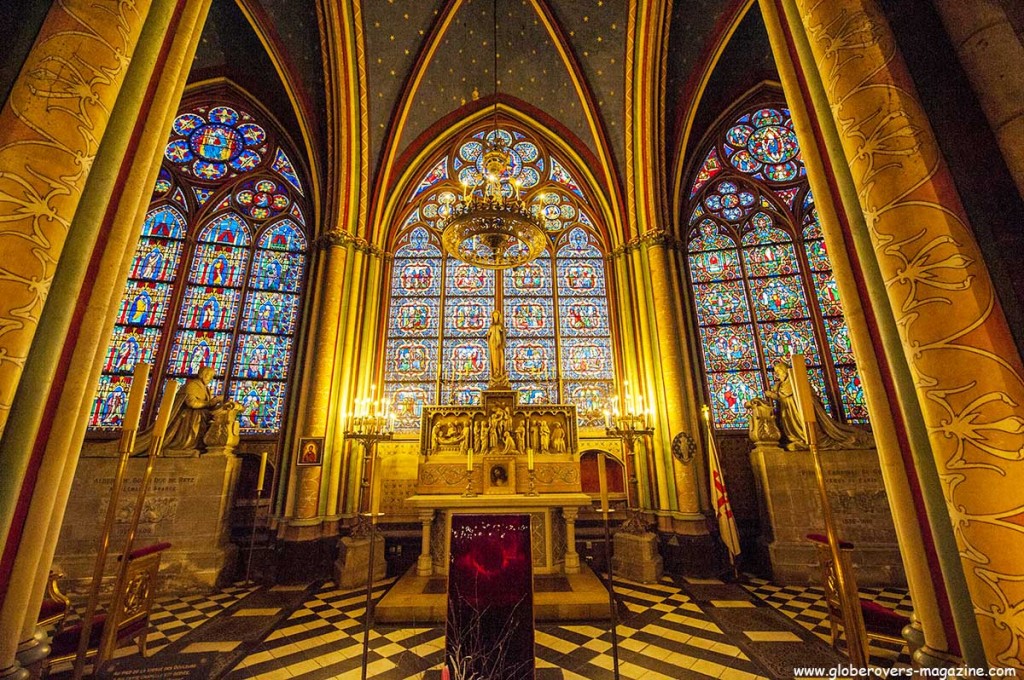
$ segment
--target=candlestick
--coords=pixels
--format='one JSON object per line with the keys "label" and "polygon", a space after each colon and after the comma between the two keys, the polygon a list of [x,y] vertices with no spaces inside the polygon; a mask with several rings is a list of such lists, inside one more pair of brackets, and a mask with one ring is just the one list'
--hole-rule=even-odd
{"label": "candlestick", "polygon": [[372,471],[373,479],[371,491],[371,521],[375,523],[380,510],[381,497],[382,493],[382,480],[383,476],[380,467],[380,460],[378,456],[374,462]]}
{"label": "candlestick", "polygon": [[816,420],[816,416],[814,412],[813,394],[809,383],[805,359],[802,354],[791,354],[791,381],[798,409],[807,425],[811,427]]}
{"label": "candlestick", "polygon": [[166,431],[173,409],[173,404],[178,388],[178,383],[172,380],[167,383],[159,409],[156,421],[154,425],[152,436],[154,442],[158,440],[162,441]]}
{"label": "candlestick", "polygon": [[606,473],[606,453],[601,452],[598,456],[599,490],[600,488],[601,509],[606,516],[609,511],[608,487]]}
{"label": "candlestick", "polygon": [[138,430],[146,387],[150,371],[150,364],[141,361],[135,367],[126,411],[123,423],[124,430]]}
{"label": "candlestick", "polygon": [[266,450],[261,453],[261,459],[256,490],[262,491],[264,485],[266,468],[268,453]]}

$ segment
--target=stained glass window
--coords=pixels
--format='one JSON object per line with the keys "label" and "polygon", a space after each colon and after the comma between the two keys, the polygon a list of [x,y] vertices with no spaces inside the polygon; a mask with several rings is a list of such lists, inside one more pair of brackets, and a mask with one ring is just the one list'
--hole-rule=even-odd
{"label": "stained glass window", "polygon": [[764,106],[737,117],[705,155],[690,186],[688,265],[701,341],[703,363],[714,423],[718,429],[745,428],[748,423],[745,403],[773,385],[772,366],[795,350],[805,353],[811,382],[833,415],[850,422],[866,422],[867,413],[841,306],[789,111],[783,107]]}
{"label": "stained glass window", "polygon": [[[406,213],[397,221],[403,226],[394,250],[385,370],[385,391],[399,410],[397,429],[407,432],[418,431],[422,405],[430,403],[477,404],[489,380],[489,359],[486,341],[496,286],[500,279],[507,336],[506,359],[511,386],[519,392],[521,403],[575,403],[583,426],[602,424],[600,415],[612,391],[614,373],[604,263],[586,191],[576,182],[572,168],[554,158],[539,141],[514,128],[472,132],[456,142],[447,156],[432,162],[411,191]],[[448,216],[464,184],[474,186],[483,179],[483,147],[491,139],[502,143],[511,160],[508,178],[516,180],[524,200],[537,203],[550,238],[549,248],[529,264],[497,273],[470,266],[442,255],[436,230],[437,219]]]}
{"label": "stained glass window", "polygon": [[[215,389],[242,405],[240,424],[242,434],[274,434],[281,427],[306,265],[307,239],[299,203],[304,200],[296,169],[267,127],[239,106],[198,104],[176,117],[132,265],[89,423],[93,430],[115,430],[121,426],[134,366],[141,360],[155,365],[151,385],[174,379],[183,382],[205,364],[215,370]],[[151,415],[156,399],[149,393],[148,407]]]}

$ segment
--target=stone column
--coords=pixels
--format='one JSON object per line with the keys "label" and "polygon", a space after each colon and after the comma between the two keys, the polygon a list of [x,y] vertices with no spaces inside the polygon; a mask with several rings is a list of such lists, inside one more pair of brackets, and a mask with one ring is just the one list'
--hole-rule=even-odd
{"label": "stone column", "polygon": [[[313,316],[316,320],[316,327],[310,349],[310,362],[301,397],[303,417],[299,429],[305,437],[325,437],[324,468],[333,469],[336,465],[335,452],[341,452],[342,442],[329,437],[329,418],[336,415],[332,402],[336,353],[341,326],[342,299],[344,292],[347,235],[335,230],[326,233],[316,241],[322,265],[317,298]],[[320,466],[296,467],[292,459],[291,464],[296,475],[298,491],[296,496],[295,517],[300,520],[312,520],[321,514],[321,480],[325,470]],[[314,538],[309,522],[305,521],[296,531],[288,531],[284,538],[300,540]]]}
{"label": "stone column", "polygon": [[1024,145],[1020,144],[1024,136],[1024,46],[1000,3],[992,0],[935,0],[935,4],[965,71],[994,134],[1003,156],[1020,192],[1024,196]]}
{"label": "stone column", "polygon": [[566,551],[564,559],[564,572],[567,574],[578,574],[581,570],[579,553],[576,550],[576,532],[575,523],[578,515],[579,507],[563,507],[562,512],[566,527]]}
{"label": "stone column", "polygon": [[[915,400],[913,382],[903,364],[900,340],[891,313],[883,313],[888,306],[884,284],[872,269],[873,247],[865,233],[858,238],[851,225],[864,222],[852,188],[844,192],[836,184],[852,185],[852,181],[839,178],[847,164],[841,150],[819,134],[824,122],[831,119],[830,109],[813,77],[817,70],[804,44],[794,38],[794,30],[782,19],[775,0],[761,1],[762,12],[794,123],[829,252],[863,386],[887,493],[915,612],[915,640],[911,645],[918,663],[927,666],[947,665],[953,660],[949,651],[957,645],[935,533],[928,530],[927,493],[935,506],[944,504],[940,490],[921,484],[913,459],[931,456],[925,428],[910,422],[908,414],[897,406],[900,400]],[[947,543],[953,545],[951,531]]]}
{"label": "stone column", "polygon": [[431,539],[432,525],[434,517],[434,510],[420,510],[419,517],[422,526],[421,533],[421,552],[417,561],[417,575],[422,576],[431,576],[433,572],[433,565],[431,553]]}
{"label": "stone column", "polygon": [[[65,238],[58,239],[64,247],[46,298],[51,302],[38,317],[38,329],[15,399],[16,408],[9,416],[0,458],[27,458],[30,472],[19,489],[20,522],[12,527],[4,548],[15,553],[0,616],[0,668],[9,663],[9,646],[19,631],[24,649],[32,640],[38,611],[84,433],[84,425],[116,310],[112,295],[119,299],[160,160],[163,144],[185,81],[210,0],[154,0],[151,10],[146,3],[63,3],[52,8],[48,22],[63,12],[53,32],[44,27],[34,49],[55,48],[40,59],[34,50],[26,65],[49,59],[48,65],[59,64],[62,57],[73,53],[80,68],[80,107],[60,108],[20,101],[25,121],[45,123],[38,115],[44,110],[66,114],[50,120],[54,140],[66,135],[67,118],[98,120],[103,142],[94,161],[81,164],[96,171],[79,199]],[[60,145],[49,160],[57,163],[69,150]],[[113,82],[93,75],[108,69],[116,75]],[[46,88],[36,94],[43,103],[51,96]],[[109,86],[118,99],[115,107],[105,91]],[[28,155],[38,142],[26,141]],[[85,370],[67,371],[69,364]],[[82,287],[88,275],[92,285]]]}
{"label": "stone column", "polygon": [[[902,407],[917,410],[927,430],[933,460],[959,551],[961,574],[946,569],[953,604],[959,580],[966,584],[976,619],[956,621],[965,660],[972,666],[994,665],[1024,668],[1019,652],[1024,642],[1024,627],[1019,625],[1019,573],[1024,560],[1024,530],[1011,519],[1024,515],[1024,415],[1024,370],[980,252],[948,170],[890,29],[874,0],[785,0],[798,16],[822,82],[876,260],[916,392],[917,401]],[[983,651],[973,644],[979,634]]]}
{"label": "stone column", "polygon": [[[653,323],[658,349],[658,369],[660,373],[660,385],[665,408],[662,418],[658,425],[663,431],[654,435],[669,449],[674,437],[681,432],[699,433],[692,396],[697,392],[693,382],[694,368],[683,350],[684,325],[675,312],[676,308],[674,301],[680,292],[669,276],[668,252],[669,238],[665,232],[652,232],[645,236],[643,241],[646,246],[651,290]],[[695,466],[683,463],[669,454],[666,459],[671,461],[678,502],[678,510],[684,518],[704,525],[704,517],[701,513]]]}
{"label": "stone column", "polygon": [[[133,2],[70,0],[53,5],[0,114],[0,252],[5,254],[0,272],[0,377],[0,434],[4,432],[16,391],[61,254],[84,187],[135,50],[150,4],[149,0]],[[5,472],[0,478],[0,536],[5,540],[28,461],[24,456],[12,457],[0,448],[0,466]]]}

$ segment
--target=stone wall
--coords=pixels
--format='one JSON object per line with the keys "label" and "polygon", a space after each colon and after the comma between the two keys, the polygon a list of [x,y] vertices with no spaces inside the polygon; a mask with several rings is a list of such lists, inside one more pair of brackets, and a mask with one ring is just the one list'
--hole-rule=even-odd
{"label": "stone wall", "polygon": [[[240,460],[235,456],[207,455],[195,458],[157,458],[134,542],[136,548],[162,541],[169,541],[173,546],[163,554],[160,573],[160,593],[206,592],[229,578],[234,569],[237,549],[229,540],[229,520]],[[114,457],[83,457],[79,462],[54,560],[67,576],[67,588],[73,592],[88,588],[95,563],[100,533],[109,502],[117,461]],[[106,576],[112,578],[116,568],[116,560],[123,550],[129,523],[147,461],[143,457],[129,460],[115,525],[111,538]]]}

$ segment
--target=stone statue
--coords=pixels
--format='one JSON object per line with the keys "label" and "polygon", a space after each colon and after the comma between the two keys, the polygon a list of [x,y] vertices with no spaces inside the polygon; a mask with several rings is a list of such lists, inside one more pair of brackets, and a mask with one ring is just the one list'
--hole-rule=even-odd
{"label": "stone statue", "polygon": [[526,451],[527,447],[525,441],[525,435],[526,429],[524,423],[522,421],[515,430],[515,436],[516,446],[518,451]]}
{"label": "stone statue", "polygon": [[556,423],[552,430],[551,441],[552,453],[566,453],[565,432],[560,424]]}
{"label": "stone statue", "polygon": [[504,326],[502,313],[496,309],[492,314],[492,321],[487,334],[487,340],[490,363],[490,385],[508,386],[508,379],[505,362],[506,330]]}
{"label": "stone statue", "polygon": [[[782,433],[788,441],[785,448],[789,451],[809,449],[807,432],[797,404],[790,364],[786,361],[777,361],[773,367],[777,380],[775,390],[766,390],[766,395],[776,400],[779,406],[779,419]],[[822,449],[859,449],[874,448],[874,442],[871,433],[860,428],[835,421],[828,413],[812,387],[813,406],[817,424],[818,446]]]}
{"label": "stone statue", "polygon": [[516,451],[516,444],[513,435],[511,431],[506,430],[504,433],[502,453],[512,453]]}
{"label": "stone statue", "polygon": [[754,444],[763,444],[777,447],[782,436],[776,421],[774,405],[770,400],[757,397],[748,401],[744,404],[749,414],[749,437]]}
{"label": "stone statue", "polygon": [[544,419],[540,423],[539,435],[540,439],[539,450],[542,452],[548,452],[550,449],[550,440],[551,430],[549,424]]}
{"label": "stone statue", "polygon": [[[233,438],[237,444],[237,427],[231,432],[230,416],[237,416],[239,404],[213,395],[209,386],[214,376],[214,368],[207,366],[201,366],[197,375],[188,379],[175,395],[163,443],[163,454],[169,456],[196,455],[207,450],[207,434],[219,411],[227,411],[217,419],[219,425],[215,434],[217,440],[224,439],[226,445]],[[152,426],[139,433],[136,449],[138,455],[149,451],[152,438]]]}

